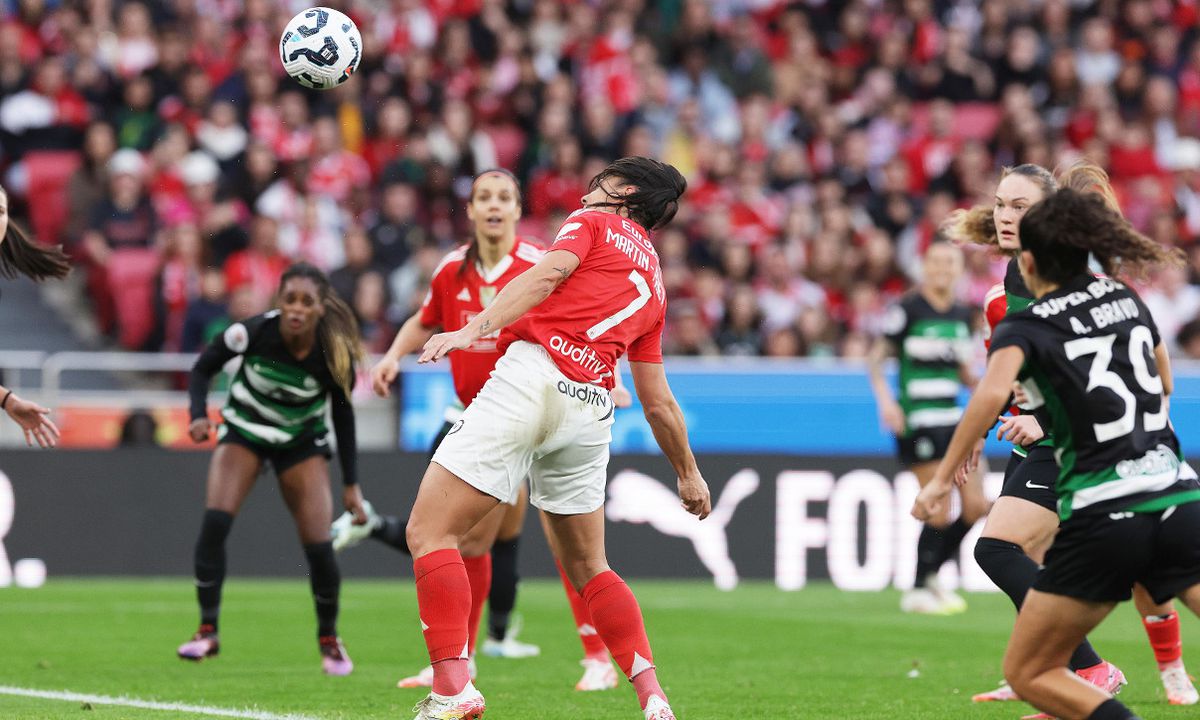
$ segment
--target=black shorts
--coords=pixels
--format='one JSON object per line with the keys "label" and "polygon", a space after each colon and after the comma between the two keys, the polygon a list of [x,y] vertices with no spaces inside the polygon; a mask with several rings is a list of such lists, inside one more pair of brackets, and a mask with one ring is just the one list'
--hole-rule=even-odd
{"label": "black shorts", "polygon": [[1098,602],[1118,602],[1130,599],[1132,587],[1137,581],[1144,585],[1156,603],[1162,603],[1190,587],[1200,583],[1200,534],[1195,531],[1200,525],[1200,502],[1190,502],[1152,513],[1104,512],[1075,515],[1062,523],[1033,587],[1038,591]]}
{"label": "black shorts", "polygon": [[220,434],[219,443],[237,444],[252,451],[262,460],[271,464],[277,476],[294,466],[314,456],[322,456],[328,459],[332,457],[328,436],[324,434],[303,436],[288,446],[273,446],[256,442],[239,433],[235,428],[226,424],[221,426],[223,430]]}
{"label": "black shorts", "polygon": [[909,435],[896,438],[899,458],[902,464],[909,467],[917,464],[939,460],[944,456],[948,449],[955,427],[944,427],[924,428],[911,431]]}
{"label": "black shorts", "polygon": [[1035,446],[1028,449],[1028,455],[1023,458],[1015,452],[1011,455],[1006,467],[1001,497],[1016,497],[1036,504],[1056,514],[1058,510],[1055,485],[1059,471],[1052,446]]}

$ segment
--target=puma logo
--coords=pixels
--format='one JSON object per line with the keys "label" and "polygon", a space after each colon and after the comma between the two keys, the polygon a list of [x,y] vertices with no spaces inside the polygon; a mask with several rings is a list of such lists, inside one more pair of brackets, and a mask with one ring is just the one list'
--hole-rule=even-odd
{"label": "puma logo", "polygon": [[713,575],[716,588],[723,590],[733,590],[739,583],[737,570],[729,554],[726,529],[738,505],[758,489],[760,480],[756,471],[745,469],[735,474],[724,487],[709,517],[703,521],[687,512],[681,505],[677,493],[653,478],[633,470],[625,470],[617,474],[608,484],[608,500],[606,506],[606,517],[613,522],[647,523],[662,534],[691,540],[698,558]]}

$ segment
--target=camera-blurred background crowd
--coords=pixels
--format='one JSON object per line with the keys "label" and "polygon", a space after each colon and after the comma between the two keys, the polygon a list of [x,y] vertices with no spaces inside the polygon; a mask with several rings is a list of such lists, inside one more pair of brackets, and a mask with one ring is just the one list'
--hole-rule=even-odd
{"label": "camera-blurred background crowd", "polygon": [[[1197,0],[809,0],[628,0],[562,3],[555,0],[353,0],[331,3],[353,16],[362,31],[365,57],[354,80],[325,93],[304,90],[284,75],[277,56],[278,33],[301,4],[268,0],[4,0],[0,36],[0,180],[10,194],[11,210],[44,242],[64,242],[80,265],[71,308],[78,328],[101,344],[141,350],[196,350],[227,322],[266,310],[283,268],[300,258],[331,272],[334,285],[354,306],[373,351],[385,348],[394,329],[420,304],[430,274],[444,253],[470,236],[463,208],[473,175],[497,165],[516,171],[525,192],[520,235],[545,243],[577,203],[593,173],[621,155],[651,155],[680,167],[690,184],[680,215],[657,239],[670,301],[665,349],[681,355],[862,356],[888,304],[916,281],[920,256],[952,209],[989,201],[1000,166],[1030,162],[1053,168],[1085,155],[1108,169],[1126,214],[1140,231],[1190,253],[1189,271],[1165,270],[1142,287],[1158,324],[1179,355],[1200,355],[1200,23]],[[962,299],[978,306],[1004,264],[982,248],[968,248]]]}

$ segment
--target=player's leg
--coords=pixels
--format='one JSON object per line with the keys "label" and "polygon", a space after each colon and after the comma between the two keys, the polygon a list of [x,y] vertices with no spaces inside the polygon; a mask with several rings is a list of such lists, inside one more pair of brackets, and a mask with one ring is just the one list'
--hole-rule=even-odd
{"label": "player's leg", "polygon": [[[353,513],[346,511],[336,519],[331,527],[335,551],[339,552],[357,546],[363,539],[372,538],[404,554],[412,556],[407,542],[406,531],[408,517],[404,516],[378,514],[370,503],[364,501],[364,510],[369,518],[365,525],[355,525]],[[432,459],[434,453],[442,441],[453,427],[453,423],[446,421],[430,445],[428,459]]]}
{"label": "player's leg", "polygon": [[293,517],[309,568],[310,584],[318,626],[318,644],[325,673],[332,675],[347,675],[353,670],[353,664],[341,643],[336,630],[340,604],[340,573],[330,539],[330,523],[333,505],[329,480],[328,459],[322,455],[312,454],[301,460],[294,456],[287,461],[275,461],[282,496]]}
{"label": "player's leg", "polygon": [[[959,516],[945,526],[942,530],[940,557],[936,563],[938,569],[950,560],[959,561],[962,543],[965,537],[980,519],[986,516],[989,506],[983,491],[983,477],[985,473],[985,463],[981,461],[980,466],[968,476],[966,484],[959,489],[961,510]],[[945,612],[950,613],[962,613],[968,608],[964,598],[956,592],[942,586],[940,582],[934,582],[929,585],[939,599]]]}
{"label": "player's leg", "polygon": [[[1054,487],[1058,469],[1051,447],[1031,448],[1027,458],[1015,453],[1010,456],[1001,495],[991,507],[980,539],[975,548],[976,561],[992,581],[1008,596],[1019,611],[1038,574],[1042,560],[1058,529],[1057,500]],[[1114,690],[1111,685],[1124,677],[1119,670],[1103,661],[1085,638],[1072,654],[1068,666],[1105,689]],[[973,696],[975,702],[1020,699],[1008,686]]]}
{"label": "player's leg", "polygon": [[[905,612],[924,614],[946,614],[959,610],[946,606],[938,592],[936,576],[945,558],[945,531],[949,523],[949,509],[947,506],[940,517],[932,518],[923,524],[917,543],[917,557],[913,588],[905,592],[901,600],[901,609]],[[928,460],[911,464],[910,468],[922,488],[929,483],[938,465],[939,460]],[[909,442],[918,443],[929,438],[908,438]],[[902,452],[902,457],[911,460],[912,454]]]}
{"label": "player's leg", "polygon": [[437,462],[429,464],[408,523],[408,542],[414,557],[414,569],[421,622],[433,669],[431,684],[436,702],[450,702],[464,693],[472,694],[462,702],[472,702],[477,693],[470,683],[468,643],[472,593],[469,576],[458,546],[467,533],[500,503],[498,499],[473,487]]}
{"label": "player's leg", "polygon": [[1115,606],[1115,602],[1095,602],[1030,590],[1019,614],[1004,660],[1004,674],[1014,690],[1025,700],[1049,715],[1068,720],[1094,718],[1098,720],[1123,720],[1135,717],[1107,692],[1073,673],[1066,667],[1071,655],[1088,633],[1106,617]]}
{"label": "player's leg", "polygon": [[183,659],[198,660],[219,654],[219,643],[217,638],[221,598],[226,569],[225,543],[234,519],[260,472],[262,461],[256,453],[247,447],[231,442],[223,442],[216,447],[210,463],[206,486],[205,511],[200,532],[194,550],[194,564],[195,582],[200,613],[200,625],[192,640],[180,646],[176,652]]}
{"label": "player's leg", "polygon": [[1160,672],[1160,676],[1170,704],[1191,705],[1200,702],[1200,696],[1186,670],[1182,657],[1182,645],[1179,616],[1172,601],[1156,604],[1144,586],[1137,584],[1134,589],[1134,603],[1142,620]]}
{"label": "player's leg", "polygon": [[658,682],[652,654],[641,611],[634,594],[621,578],[609,568],[604,550],[604,514],[602,508],[588,513],[575,515],[546,514],[547,524],[560,554],[560,561],[570,583],[583,597],[598,633],[621,669],[634,685],[640,706],[649,718],[661,707],[667,707],[667,698]]}
{"label": "player's leg", "polygon": [[488,628],[483,650],[483,654],[497,657],[518,658],[535,656],[541,653],[537,646],[517,641],[517,628],[509,628],[517,596],[518,572],[518,547],[528,505],[528,488],[523,484],[516,504],[505,506],[504,518],[491,551],[493,575],[488,601]]}
{"label": "player's leg", "polygon": [[539,519],[551,550],[555,557],[555,561],[583,648],[583,657],[580,664],[584,667],[584,674],[576,684],[576,690],[585,691],[595,691],[611,689],[617,687],[618,677],[612,665],[607,648],[597,631],[586,603],[568,578],[559,558],[560,554],[547,518],[545,513],[539,511]]}
{"label": "player's leg", "polygon": [[[470,588],[470,611],[468,617],[468,673],[473,682],[477,676],[477,667],[474,659],[479,626],[483,608],[492,582],[492,565],[489,551],[499,530],[507,505],[499,504],[464,535],[459,544],[459,550]],[[431,664],[414,675],[400,679],[396,685],[401,688],[432,687],[434,670]]]}

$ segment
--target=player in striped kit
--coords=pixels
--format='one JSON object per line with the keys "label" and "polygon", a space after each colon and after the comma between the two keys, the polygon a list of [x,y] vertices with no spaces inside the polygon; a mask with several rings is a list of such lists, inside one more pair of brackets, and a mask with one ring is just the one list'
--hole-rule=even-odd
{"label": "player in striped kit", "polygon": [[[1054,489],[1059,467],[1054,456],[1054,440],[1044,413],[1013,413],[1002,418],[997,437],[1014,443],[1001,493],[990,513],[974,554],[980,566],[1020,609],[1059,526],[1058,497]],[[1083,161],[1065,170],[1057,179],[1044,167],[1028,164],[1004,170],[997,188],[995,202],[954,214],[948,230],[956,237],[979,244],[995,246],[1001,253],[1012,256],[1003,281],[989,291],[985,309],[989,326],[993,330],[1006,315],[1022,311],[1035,300],[1021,276],[1015,255],[1020,249],[1019,227],[1022,216],[1032,207],[1062,187],[1099,195],[1113,211],[1120,211],[1104,169]],[[1169,703],[1191,705],[1200,699],[1184,667],[1178,615],[1171,601],[1158,605],[1139,585],[1133,596],[1156,658]],[[1122,671],[1102,659],[1086,639],[1074,651],[1068,666],[1086,680],[1106,690],[1117,691],[1126,681]],[[975,702],[1020,700],[1006,683],[994,690],[973,696]],[[1169,359],[1164,353],[1157,362],[1169,372]]]}
{"label": "player in striped kit", "polygon": [[294,519],[310,569],[310,580],[318,622],[318,642],[324,673],[347,676],[354,667],[336,632],[341,578],[328,533],[332,507],[328,467],[331,451],[325,413],[330,411],[344,483],[342,502],[362,522],[366,521],[358,479],[354,412],[349,398],[354,382],[354,364],[361,356],[361,340],[353,312],[334,292],[324,274],[313,266],[298,263],[282,274],[277,309],[231,326],[205,349],[192,370],[189,385],[191,422],[189,434],[196,443],[206,441],[213,430],[205,408],[210,379],[233,358],[241,357],[241,364],[233,378],[207,480],[206,509],[195,549],[195,577],[201,625],[192,639],[178,648],[179,658],[196,661],[219,654],[218,623],[226,566],[225,542],[235,516],[267,461],[273,466],[284,499]]}
{"label": "player in striped kit", "polygon": [[[883,334],[873,345],[869,358],[870,379],[883,424],[896,435],[900,461],[910,468],[923,488],[943,455],[962,412],[958,397],[962,389],[975,383],[970,364],[970,310],[955,300],[955,291],[963,269],[962,251],[946,242],[935,242],[925,253],[921,286],[889,310]],[[967,605],[961,596],[939,586],[936,576],[943,563],[957,555],[963,539],[977,520],[987,512],[980,475],[975,471],[961,493],[962,507],[960,516],[952,523],[947,515],[935,517],[923,526],[918,542],[914,587],[903,595],[900,608],[907,613],[946,614],[965,611]],[[899,356],[899,398],[894,397],[883,372],[883,361],[890,353]]]}
{"label": "player in striped kit", "polygon": [[[1116,278],[1168,262],[1182,264],[1183,254],[1143,236],[1093,192],[1064,188],[1033,204],[1019,222],[1019,270],[1035,301],[1025,309],[1005,316],[993,333],[987,370],[935,476],[914,502],[913,514],[920,519],[938,511],[978,436],[992,426],[1019,380],[1028,408],[1044,410],[1055,449],[1059,529],[1020,611],[1004,660],[1004,672],[1014,691],[1051,717],[1079,720],[1135,720],[1136,716],[1102,687],[1081,681],[1069,671],[1070,658],[1086,635],[1140,584],[1154,601],[1162,604],[1176,595],[1200,615],[1200,540],[1194,530],[1200,522],[1200,481],[1186,462],[1168,417],[1170,369],[1159,360],[1167,355],[1151,314],[1134,291]],[[1107,278],[1089,273],[1089,254],[1104,268]]]}

